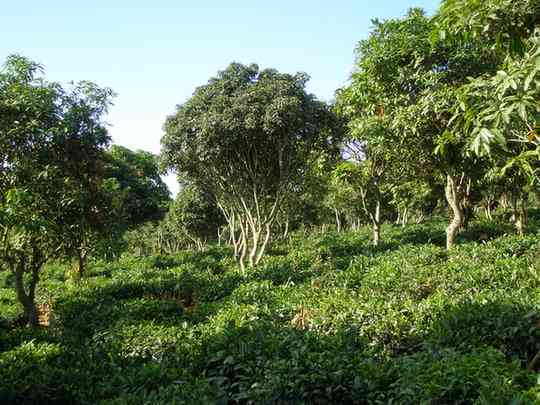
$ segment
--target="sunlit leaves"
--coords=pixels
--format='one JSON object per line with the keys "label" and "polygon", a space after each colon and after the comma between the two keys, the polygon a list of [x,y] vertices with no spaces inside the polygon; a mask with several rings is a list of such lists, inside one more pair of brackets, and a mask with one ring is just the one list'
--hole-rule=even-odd
{"label": "sunlit leaves", "polygon": [[501,152],[508,154],[509,159],[504,168],[513,167],[522,171],[531,179],[536,178],[538,163],[538,145],[536,133],[536,126],[539,121],[540,113],[538,101],[540,97],[540,67],[538,63],[540,59],[540,33],[535,33],[526,43],[527,49],[523,56],[508,56],[500,71],[491,76],[483,76],[475,79],[462,88],[461,99],[462,108],[456,111],[453,125],[472,134],[471,150],[478,155],[493,155],[495,146]]}
{"label": "sunlit leaves", "polygon": [[305,91],[305,86],[308,76],[304,74],[293,75],[280,73],[273,69],[259,70],[257,65],[244,65],[233,63],[205,85],[198,88],[192,98],[178,108],[174,116],[169,117],[165,125],[165,135],[162,140],[164,164],[211,192],[221,200],[236,201],[241,197],[249,200],[255,193],[260,204],[290,190],[294,184],[302,181],[302,173],[309,158],[322,150],[336,148],[338,141],[337,121],[327,105]]}
{"label": "sunlit leaves", "polygon": [[521,53],[525,48],[524,41],[532,32],[538,24],[538,15],[540,15],[540,2],[536,0],[488,0],[484,1],[474,0],[443,0],[436,20],[440,28],[439,37],[445,40],[456,41],[467,41],[471,39],[477,39],[486,41],[486,47],[499,48],[512,53]]}

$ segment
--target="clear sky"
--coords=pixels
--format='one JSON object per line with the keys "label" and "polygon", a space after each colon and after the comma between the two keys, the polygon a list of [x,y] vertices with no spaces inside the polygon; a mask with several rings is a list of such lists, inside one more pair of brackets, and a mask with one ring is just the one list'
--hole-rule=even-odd
{"label": "clear sky", "polygon": [[[312,77],[308,89],[323,100],[331,100],[335,90],[346,82],[353,66],[355,44],[368,35],[372,20],[403,16],[409,7],[422,7],[431,15],[439,4],[438,0],[277,0],[270,1],[219,0],[152,0],[95,0],[91,1],[63,0],[4,0],[0,12],[0,61],[11,53],[20,53],[44,65],[48,79],[63,82],[89,80],[113,89],[119,94],[108,118],[114,142],[134,149],[142,149],[159,153],[162,125],[167,115],[173,113],[176,105],[183,103],[195,89],[233,61],[244,63],[257,62],[261,68],[272,67],[284,72],[305,71]],[[175,179],[171,175],[166,180],[173,193],[177,190]]]}

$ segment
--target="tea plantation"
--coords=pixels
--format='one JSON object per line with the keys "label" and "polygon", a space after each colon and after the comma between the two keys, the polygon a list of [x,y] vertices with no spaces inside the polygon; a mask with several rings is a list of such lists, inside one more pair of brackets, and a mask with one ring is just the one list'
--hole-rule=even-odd
{"label": "tea plantation", "polygon": [[[475,223],[462,236],[456,249],[444,250],[444,221],[432,220],[425,224],[402,227],[387,225],[383,228],[384,244],[372,247],[367,229],[352,233],[296,234],[287,243],[275,244],[261,265],[242,276],[228,248],[210,247],[202,252],[188,251],[175,256],[125,257],[114,263],[93,263],[86,278],[79,282],[70,281],[69,269],[63,265],[47,266],[38,290],[41,328],[33,330],[17,323],[21,310],[6,272],[0,282],[0,403],[209,404],[366,404],[462,404],[522,404],[540,402],[539,361],[533,359],[540,349],[540,237],[536,227],[526,237],[513,236],[510,226]],[[490,240],[479,242],[483,233]]]}

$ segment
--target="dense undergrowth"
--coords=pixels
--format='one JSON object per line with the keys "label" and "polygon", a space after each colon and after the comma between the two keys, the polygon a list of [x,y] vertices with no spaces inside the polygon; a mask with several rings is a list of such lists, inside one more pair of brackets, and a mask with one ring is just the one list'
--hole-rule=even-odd
{"label": "dense undergrowth", "polygon": [[263,263],[243,278],[226,248],[212,247],[203,252],[188,252],[172,257],[125,258],[115,264],[93,264],[88,277],[78,284],[66,279],[65,266],[49,266],[40,285],[40,303],[52,306],[46,326],[33,331],[16,324],[20,312],[8,276],[0,275],[0,364],[0,397],[3,403],[184,403],[188,404],[209,403],[434,403],[532,403],[540,400],[536,369],[526,370],[540,347],[540,238],[536,227],[526,238],[515,237],[507,225],[475,223],[463,234],[459,246],[450,252],[444,251],[444,222],[433,222],[401,228],[388,225],[382,230],[386,241],[379,247],[371,247],[368,232],[295,235],[287,245],[276,245]]}

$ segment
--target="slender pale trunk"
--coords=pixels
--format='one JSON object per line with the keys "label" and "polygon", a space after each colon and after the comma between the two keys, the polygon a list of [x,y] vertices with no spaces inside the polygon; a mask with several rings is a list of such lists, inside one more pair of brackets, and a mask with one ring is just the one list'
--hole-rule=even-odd
{"label": "slender pale trunk", "polygon": [[337,232],[340,232],[341,230],[341,223],[338,210],[336,209],[338,208],[334,208],[335,218],[336,224],[336,228]]}
{"label": "slender pale trunk", "polygon": [[403,227],[405,227],[408,222],[408,208],[405,208],[403,213],[401,225]]}
{"label": "slender pale trunk", "polygon": [[257,264],[255,262],[259,248],[259,244],[260,230],[255,227],[255,225],[251,225],[252,239],[252,246],[251,251],[249,257],[249,263],[251,267],[253,267]]}
{"label": "slender pale trunk", "polygon": [[263,243],[256,258],[254,265],[258,265],[258,264],[262,258],[267,246],[270,239],[271,231],[271,224],[266,224],[265,237],[263,241]]}
{"label": "slender pale trunk", "polygon": [[236,230],[237,225],[235,213],[231,214],[231,218],[229,224],[229,228],[231,243],[233,247],[234,251],[234,258],[238,258],[240,254],[240,247],[242,242],[241,238],[241,234],[237,239]]}
{"label": "slender pale trunk", "polygon": [[240,245],[238,255],[238,260],[242,275],[246,275],[245,266],[245,259],[247,251],[247,244],[246,227],[240,219],[239,223],[240,227]]}
{"label": "slender pale trunk", "polygon": [[285,227],[283,235],[283,238],[287,238],[289,233],[289,220],[287,219],[285,223]]}
{"label": "slender pale trunk", "polygon": [[488,201],[485,211],[485,215],[487,219],[492,220],[491,205],[491,201]]}
{"label": "slender pale trunk", "polygon": [[504,212],[506,212],[508,208],[508,197],[506,192],[505,192],[501,194],[500,199],[500,204]]}
{"label": "slender pale trunk", "polygon": [[511,201],[511,208],[512,210],[511,221],[515,224],[518,218],[517,199],[517,195],[514,191],[512,194]]}
{"label": "slender pale trunk", "polygon": [[373,244],[374,246],[378,246],[380,242],[380,200],[377,200],[376,205],[374,216],[372,216],[373,232]]}
{"label": "slender pale trunk", "polygon": [[445,191],[447,201],[449,206],[452,211],[452,219],[447,228],[446,233],[447,234],[446,247],[448,249],[452,248],[455,244],[455,240],[460,229],[461,229],[464,219],[463,209],[460,203],[459,192],[459,185],[454,176],[447,175],[447,183]]}

